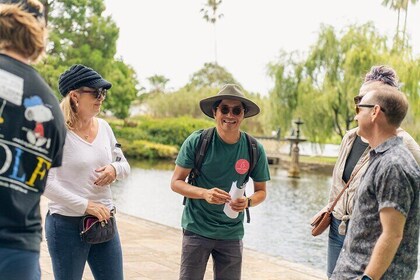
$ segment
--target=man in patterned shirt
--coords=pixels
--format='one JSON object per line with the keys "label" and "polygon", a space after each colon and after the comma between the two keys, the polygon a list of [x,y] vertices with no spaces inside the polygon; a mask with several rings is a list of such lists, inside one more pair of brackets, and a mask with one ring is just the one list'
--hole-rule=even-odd
{"label": "man in patterned shirt", "polygon": [[356,107],[356,118],[359,128],[358,134],[367,139],[372,149],[370,153],[370,163],[362,179],[356,195],[353,216],[349,226],[349,231],[344,242],[344,246],[331,279],[405,279],[413,279],[417,269],[417,263],[420,219],[419,204],[420,168],[409,151],[404,146],[401,138],[396,136],[396,131],[407,113],[408,103],[405,95],[396,88],[377,82],[377,86],[373,87],[362,99]]}

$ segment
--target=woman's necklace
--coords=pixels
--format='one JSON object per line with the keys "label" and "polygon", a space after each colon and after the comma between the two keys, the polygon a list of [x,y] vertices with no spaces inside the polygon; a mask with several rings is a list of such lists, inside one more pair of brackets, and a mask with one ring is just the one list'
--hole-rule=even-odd
{"label": "woman's necklace", "polygon": [[90,128],[86,131],[82,131],[79,129],[77,129],[75,130],[76,134],[83,138],[83,139],[87,141],[90,137],[90,133],[91,129]]}
{"label": "woman's necklace", "polygon": [[96,134],[97,129],[97,125],[95,120],[94,119],[90,122],[86,122],[84,126],[76,126],[78,127],[74,129],[74,132],[81,138],[88,142],[94,139]]}

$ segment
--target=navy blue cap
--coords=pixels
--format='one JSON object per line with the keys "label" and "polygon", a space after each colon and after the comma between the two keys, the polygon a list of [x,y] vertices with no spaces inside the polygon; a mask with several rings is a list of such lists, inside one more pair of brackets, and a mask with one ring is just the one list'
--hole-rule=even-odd
{"label": "navy blue cap", "polygon": [[102,88],[107,90],[111,88],[112,84],[106,80],[98,73],[94,70],[81,64],[77,64],[70,67],[70,68],[60,75],[59,80],[59,90],[62,96],[66,96],[70,91],[83,87],[87,87],[97,89]]}

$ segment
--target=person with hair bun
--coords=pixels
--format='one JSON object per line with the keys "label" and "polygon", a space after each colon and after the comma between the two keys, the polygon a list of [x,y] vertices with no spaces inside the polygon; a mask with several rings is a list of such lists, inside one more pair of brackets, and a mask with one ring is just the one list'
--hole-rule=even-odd
{"label": "person with hair bun", "polygon": [[[354,171],[357,171],[361,165],[362,167],[355,175],[349,186],[339,200],[332,213],[332,218],[330,226],[328,241],[327,266],[327,276],[331,277],[344,242],[349,221],[352,215],[354,203],[354,197],[362,176],[366,169],[368,164],[362,165],[369,157],[369,152],[371,149],[367,140],[358,135],[358,127],[348,131],[344,136],[341,143],[337,160],[333,172],[328,204],[325,208],[332,204],[332,203],[352,176]],[[396,88],[398,87],[398,77],[396,73],[392,68],[383,65],[381,66],[373,66],[370,71],[366,75],[358,94],[354,99],[355,105],[359,104],[364,95],[379,85],[387,85]],[[398,136],[402,137],[405,145],[413,155],[418,164],[420,161],[420,147],[412,137],[405,131],[400,126],[397,130]]]}
{"label": "person with hair bun", "polygon": [[81,239],[80,224],[85,214],[94,215],[99,221],[107,223],[114,214],[114,206],[112,198],[111,185],[115,180],[122,180],[130,174],[130,166],[120,149],[112,129],[106,121],[97,116],[112,84],[106,80],[97,72],[93,69],[76,63],[59,76],[59,90],[63,98],[60,105],[64,114],[65,122],[68,131],[64,148],[62,166],[51,171],[48,178],[45,195],[50,200],[48,204],[48,212],[45,219],[46,237],[49,251],[52,261],[54,276],[55,280],[82,279],[85,265],[87,261],[95,279],[106,279],[119,280],[123,279],[123,265],[121,244],[117,227],[114,236],[109,240],[93,244]]}
{"label": "person with hair bun", "polygon": [[365,75],[364,84],[365,85],[366,85],[370,82],[378,81],[391,86],[398,88],[399,86],[398,84],[399,80],[395,71],[391,68],[384,65],[380,65],[382,66],[373,66],[370,71]]}
{"label": "person with hair bun", "polygon": [[419,200],[420,176],[420,169],[412,154],[403,143],[403,139],[397,135],[397,130],[405,117],[409,106],[406,96],[395,87],[379,81],[373,81],[366,93],[356,106],[356,114],[355,119],[358,124],[357,134],[369,141],[369,153],[368,164],[363,175],[360,180],[354,198],[351,221],[349,225],[344,243],[330,280],[352,279],[365,280],[375,280],[414,279],[418,265],[419,226],[420,221]]}
{"label": "person with hair bun", "polygon": [[39,202],[44,190],[50,168],[60,166],[62,162],[62,153],[66,133],[63,116],[56,98],[51,89],[38,73],[30,64],[39,60],[44,53],[47,42],[47,31],[43,14],[43,6],[38,0],[0,0],[0,279],[16,280],[29,279],[40,279],[41,275],[39,260],[42,235],[42,225]]}

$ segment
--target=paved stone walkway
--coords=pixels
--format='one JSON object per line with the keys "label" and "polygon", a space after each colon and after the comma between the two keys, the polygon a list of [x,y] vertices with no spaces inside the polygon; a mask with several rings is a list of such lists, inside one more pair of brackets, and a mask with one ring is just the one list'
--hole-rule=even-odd
{"label": "paved stone walkway", "polygon": [[[124,267],[124,271],[125,279],[134,280],[139,279],[174,280],[178,279],[178,275],[180,262],[181,234],[180,230],[131,216],[119,212],[117,215],[118,226],[123,249]],[[327,279],[322,271],[317,270],[283,260],[281,258],[273,257],[244,248],[244,253],[242,279],[247,280],[314,280]],[[43,280],[54,280],[52,269],[51,262],[48,252],[46,241],[44,240],[41,245],[41,258],[40,260]],[[210,260],[204,279],[214,279]],[[41,201],[41,210],[44,218],[47,206],[47,201],[44,197]],[[94,279],[87,264],[83,279]]]}

